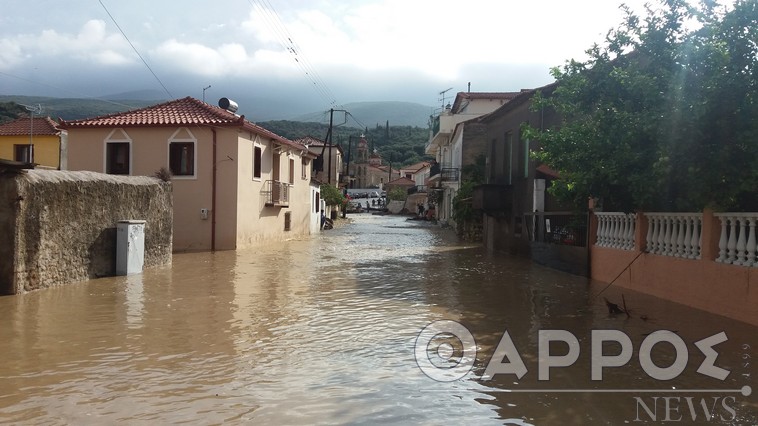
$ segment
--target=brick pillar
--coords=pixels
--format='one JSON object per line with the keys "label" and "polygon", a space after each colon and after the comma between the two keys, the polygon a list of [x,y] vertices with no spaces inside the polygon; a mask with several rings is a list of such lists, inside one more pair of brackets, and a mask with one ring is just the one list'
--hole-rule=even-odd
{"label": "brick pillar", "polygon": [[647,243],[646,239],[647,237],[648,225],[649,227],[647,218],[642,211],[636,212],[635,227],[635,251],[639,252],[641,251],[645,251]]}
{"label": "brick pillar", "polygon": [[596,216],[591,209],[588,214],[589,215],[588,226],[588,233],[587,244],[589,248],[596,243],[597,237],[598,221]]}
{"label": "brick pillar", "polygon": [[718,245],[719,243],[721,228],[721,224],[719,219],[713,215],[713,210],[707,207],[703,212],[701,235],[701,260],[710,262],[713,261],[718,257],[719,249]]}

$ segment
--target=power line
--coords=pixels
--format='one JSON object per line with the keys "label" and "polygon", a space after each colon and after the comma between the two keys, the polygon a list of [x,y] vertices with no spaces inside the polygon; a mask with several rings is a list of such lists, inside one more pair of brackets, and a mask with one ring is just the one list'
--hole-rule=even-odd
{"label": "power line", "polygon": [[310,62],[304,52],[296,42],[286,28],[278,14],[271,4],[266,0],[248,0],[251,6],[260,12],[280,44],[292,57],[298,67],[304,73],[306,78],[311,82],[315,90],[330,107],[341,106],[337,103],[336,98],[327,85]]}
{"label": "power line", "polygon": [[132,43],[125,33],[103,3],[102,0],[98,0],[101,5],[123,36],[146,67],[158,82],[171,99],[173,99],[173,96],[166,87],[160,79],[148,64],[136,48]]}

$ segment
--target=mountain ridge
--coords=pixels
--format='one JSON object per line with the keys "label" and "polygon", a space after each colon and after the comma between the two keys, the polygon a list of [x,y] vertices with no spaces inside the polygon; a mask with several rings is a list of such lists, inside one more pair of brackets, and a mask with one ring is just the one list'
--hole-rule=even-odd
{"label": "mountain ridge", "polygon": [[[18,104],[35,105],[40,104],[43,108],[42,115],[55,119],[74,120],[121,112],[166,102],[166,99],[156,98],[157,93],[145,91],[120,93],[96,98],[61,98],[41,96],[9,95],[0,95],[0,102],[14,102]],[[411,102],[397,101],[363,101],[345,104],[340,110],[335,111],[334,120],[335,126],[342,123],[341,110],[347,110],[350,115],[344,124],[351,127],[362,128],[379,125],[383,126],[388,122],[393,126],[427,127],[433,107]],[[259,112],[249,112],[244,110],[245,105],[240,105],[240,113],[245,114],[248,119],[259,122],[277,120],[329,123],[329,111],[320,111],[292,116],[282,113],[271,112],[263,117]],[[139,99],[140,95],[148,98]],[[257,116],[261,118],[253,120]]]}

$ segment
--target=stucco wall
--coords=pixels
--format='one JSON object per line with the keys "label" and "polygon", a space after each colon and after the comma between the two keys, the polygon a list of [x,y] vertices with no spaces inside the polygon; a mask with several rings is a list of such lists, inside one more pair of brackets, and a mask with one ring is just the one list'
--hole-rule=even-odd
{"label": "stucco wall", "polygon": [[115,274],[116,225],[119,220],[132,219],[146,220],[145,233],[145,268],[171,263],[173,209],[171,184],[149,177],[112,176],[93,172],[76,172],[31,170],[26,174],[0,177],[0,243],[0,293],[11,294]]}
{"label": "stucco wall", "polygon": [[[57,136],[43,135],[33,135],[34,162],[41,166],[56,169],[60,168],[60,138]],[[15,149],[14,145],[25,145],[29,143],[29,136],[18,135],[20,136],[6,136],[0,137],[0,158],[14,160]]]}

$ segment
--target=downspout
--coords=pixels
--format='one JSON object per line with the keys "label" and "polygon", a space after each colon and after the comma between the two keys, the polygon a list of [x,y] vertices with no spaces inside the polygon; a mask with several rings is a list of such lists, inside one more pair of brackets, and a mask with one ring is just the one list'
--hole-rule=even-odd
{"label": "downspout", "polygon": [[217,134],[215,128],[211,128],[212,134],[212,159],[213,163],[212,168],[212,186],[211,223],[211,251],[215,251],[216,229],[216,191],[217,169],[216,161],[217,155]]}

